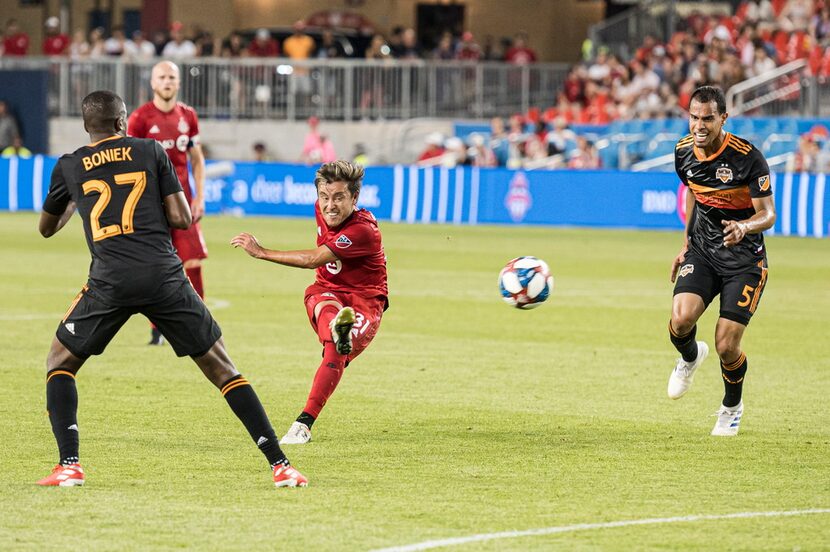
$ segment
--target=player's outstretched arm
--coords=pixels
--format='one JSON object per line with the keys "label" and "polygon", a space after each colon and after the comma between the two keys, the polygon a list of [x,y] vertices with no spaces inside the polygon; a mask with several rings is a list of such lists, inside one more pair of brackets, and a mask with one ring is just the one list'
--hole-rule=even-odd
{"label": "player's outstretched arm", "polygon": [[58,215],[50,213],[44,210],[41,213],[39,224],[39,231],[43,237],[48,238],[52,236],[62,229],[74,213],[76,209],[76,202],[70,201],[62,214]]}
{"label": "player's outstretched arm", "polygon": [[272,250],[262,247],[253,235],[246,233],[242,233],[231,239],[231,245],[236,248],[242,248],[252,257],[292,267],[313,269],[328,263],[339,260],[326,245],[322,245],[313,250],[296,250],[288,251]]}
{"label": "player's outstretched arm", "polygon": [[191,210],[184,193],[180,191],[164,197],[164,208],[168,221],[169,227],[180,229],[185,229],[189,228],[192,222]]}

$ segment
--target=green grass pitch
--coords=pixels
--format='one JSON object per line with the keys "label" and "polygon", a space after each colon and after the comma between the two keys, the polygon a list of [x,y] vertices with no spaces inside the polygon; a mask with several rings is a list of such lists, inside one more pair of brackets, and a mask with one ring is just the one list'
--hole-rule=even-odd
{"label": "green grass pitch", "polygon": [[[85,280],[89,259],[77,216],[63,232],[48,241],[37,235],[35,214],[0,215],[0,333],[3,345],[0,447],[2,462],[0,550],[161,550],[367,550],[470,535],[654,518],[830,508],[830,338],[830,240],[769,238],[770,280],[743,344],[749,360],[742,433],[734,439],[709,437],[723,389],[715,355],[706,360],[690,393],[678,402],[666,398],[666,382],[677,356],[666,335],[672,293],[667,271],[680,243],[680,233],[537,228],[382,225],[389,266],[391,308],[373,345],[351,366],[314,429],[314,443],[286,449],[291,460],[312,482],[304,490],[274,490],[266,463],[220,395],[188,359],[177,359],[170,348],[148,348],[148,323],[132,318],[102,356],[90,359],[79,375],[81,458],[88,475],[83,488],[39,488],[33,484],[55,464],[57,452],[45,412],[44,360],[58,320]],[[255,386],[280,436],[302,407],[321,353],[304,314],[301,295],[314,274],[254,260],[226,245],[238,231],[252,231],[267,247],[308,248],[314,242],[314,220],[212,217],[203,222],[211,254],[205,266],[207,296],[237,367]],[[830,513],[786,517],[708,520],[616,527],[471,543],[447,550],[827,550],[830,544]],[[536,255],[549,262],[557,285],[547,305],[527,313],[507,307],[497,294],[497,273],[506,261],[520,255]],[[700,322],[699,335],[712,345],[717,305]]]}

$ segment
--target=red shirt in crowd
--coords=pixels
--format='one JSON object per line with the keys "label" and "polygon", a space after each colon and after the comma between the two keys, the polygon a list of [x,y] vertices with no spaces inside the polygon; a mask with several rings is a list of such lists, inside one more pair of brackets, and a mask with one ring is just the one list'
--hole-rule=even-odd
{"label": "red shirt in crowd", "polygon": [[278,57],[280,54],[280,50],[279,45],[275,39],[271,38],[264,42],[257,40],[253,40],[249,45],[249,54],[253,57]]}
{"label": "red shirt in crowd", "polygon": [[26,56],[29,45],[29,36],[23,32],[19,32],[15,34],[4,38],[3,42],[4,46],[4,52],[6,56]]}
{"label": "red shirt in crowd", "polygon": [[537,61],[537,57],[534,50],[527,47],[510,47],[505,54],[505,61],[519,65],[530,63]]}
{"label": "red shirt in crowd", "polygon": [[55,56],[64,55],[67,53],[67,49],[70,43],[70,39],[67,34],[60,33],[53,35],[47,35],[44,40],[42,46],[43,54],[47,56]]}
{"label": "red shirt in crowd", "polygon": [[179,101],[171,111],[166,113],[158,109],[151,101],[137,108],[130,116],[128,122],[128,135],[140,138],[152,138],[160,143],[170,158],[189,203],[192,198],[192,193],[189,185],[187,152],[190,147],[200,144],[198,118],[194,109]]}

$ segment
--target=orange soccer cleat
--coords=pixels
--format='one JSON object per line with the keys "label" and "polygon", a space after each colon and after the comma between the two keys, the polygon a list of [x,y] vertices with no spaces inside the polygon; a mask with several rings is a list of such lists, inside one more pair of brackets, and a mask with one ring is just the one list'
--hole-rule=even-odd
{"label": "orange soccer cleat", "polygon": [[75,464],[63,465],[59,464],[55,466],[50,475],[38,481],[37,484],[43,486],[57,486],[66,487],[83,485],[85,481],[84,470],[80,464],[74,463]]}
{"label": "orange soccer cleat", "polygon": [[290,465],[277,464],[274,468],[273,477],[274,483],[276,487],[306,487],[308,484],[308,479]]}

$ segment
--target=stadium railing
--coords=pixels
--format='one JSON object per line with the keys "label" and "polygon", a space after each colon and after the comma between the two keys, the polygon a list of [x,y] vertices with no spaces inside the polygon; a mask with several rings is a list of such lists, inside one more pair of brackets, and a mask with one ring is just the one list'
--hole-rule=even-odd
{"label": "stadium railing", "polygon": [[731,87],[726,94],[728,112],[734,116],[743,114],[786,115],[817,115],[819,111],[819,83],[815,76],[810,75],[807,59],[798,59],[755,77],[743,81]]}
{"label": "stadium railing", "polygon": [[[497,62],[476,62],[336,60],[295,61],[283,58],[263,59],[192,58],[178,61],[182,73],[181,100],[193,106],[202,118],[237,119],[303,119],[312,115],[333,120],[380,119],[406,119],[416,117],[481,118],[526,112],[532,106],[554,105],[567,73],[568,65],[544,63],[520,66]],[[113,90],[124,98],[130,109],[150,99],[149,79],[152,65],[158,61],[138,62],[119,59],[73,60],[31,57],[27,58],[0,58],[0,69],[48,70],[50,77],[50,116],[80,116],[80,102],[87,93],[99,89]]]}

